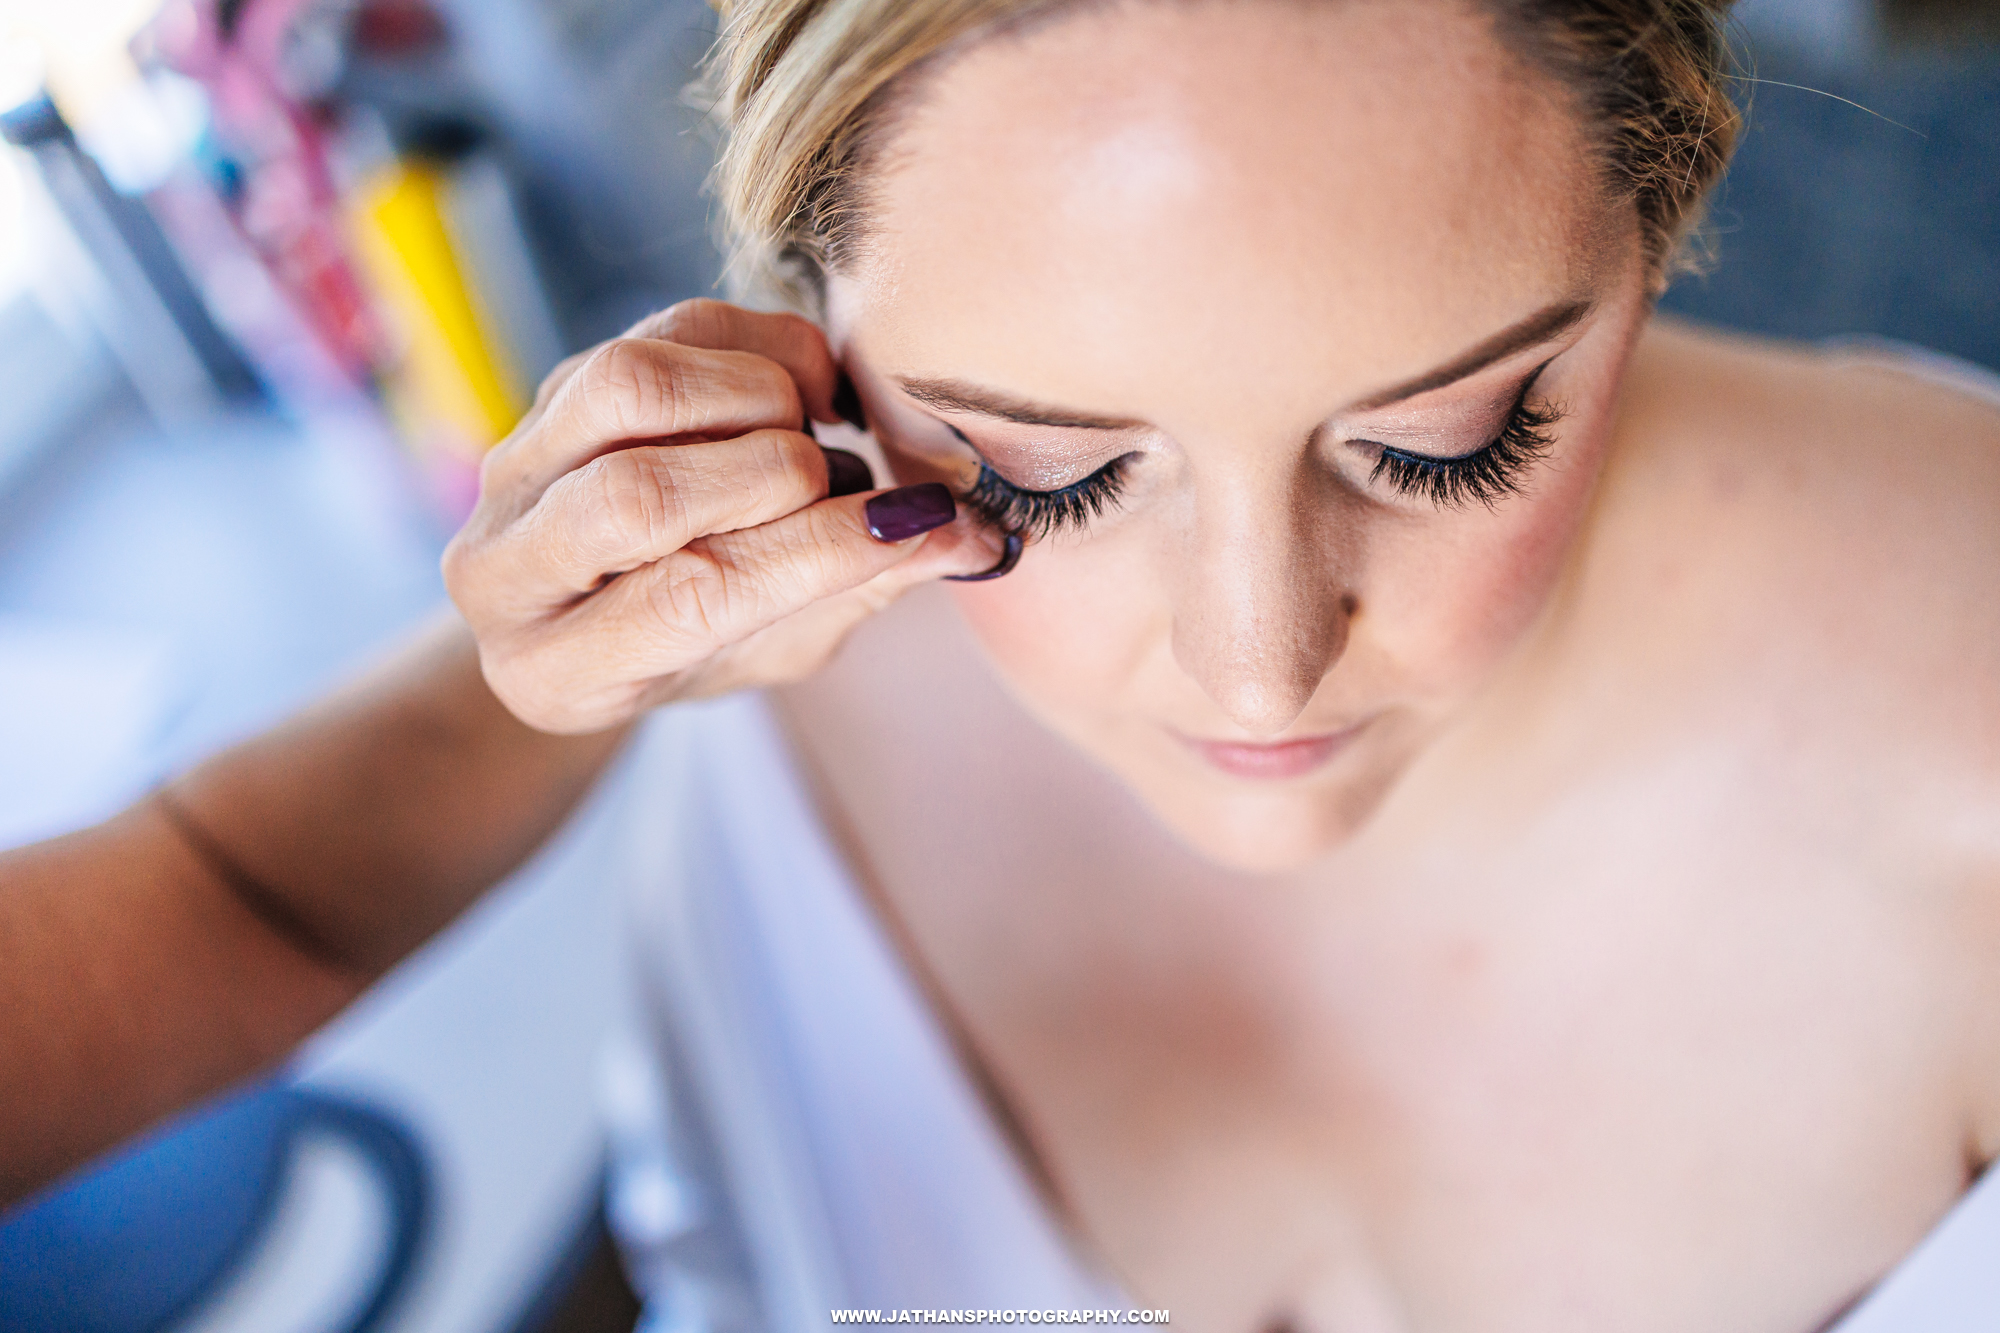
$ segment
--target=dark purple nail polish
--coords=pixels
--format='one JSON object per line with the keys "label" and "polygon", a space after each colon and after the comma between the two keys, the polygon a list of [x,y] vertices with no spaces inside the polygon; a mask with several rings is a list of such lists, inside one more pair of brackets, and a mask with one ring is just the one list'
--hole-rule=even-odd
{"label": "dark purple nail polish", "polygon": [[949,489],[941,483],[925,483],[900,488],[875,496],[866,503],[865,513],[870,535],[885,543],[900,542],[951,522],[956,515],[956,505]]}
{"label": "dark purple nail polish", "polygon": [[874,488],[874,479],[868,462],[862,456],[847,450],[821,447],[825,459],[828,477],[828,497],[839,497],[860,493]]}
{"label": "dark purple nail polish", "polygon": [[832,403],[833,410],[842,419],[859,430],[867,431],[866,418],[858,392],[851,378],[844,371],[839,373]]}

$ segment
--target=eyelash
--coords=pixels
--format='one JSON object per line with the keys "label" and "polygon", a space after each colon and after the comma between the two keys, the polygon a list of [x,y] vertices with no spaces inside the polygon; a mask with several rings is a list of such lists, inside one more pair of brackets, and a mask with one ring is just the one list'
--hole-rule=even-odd
{"label": "eyelash", "polygon": [[981,460],[979,476],[963,500],[993,526],[1034,538],[1044,537],[1066,528],[1081,530],[1115,504],[1123,488],[1128,455],[1117,458],[1082,479],[1052,491],[1033,491],[1013,485]]}
{"label": "eyelash", "polygon": [[[1432,458],[1383,447],[1368,480],[1385,479],[1401,493],[1428,500],[1442,508],[1461,508],[1474,502],[1490,509],[1507,496],[1520,493],[1522,476],[1536,463],[1546,458],[1554,442],[1549,432],[1565,415],[1552,402],[1529,406],[1526,399],[1532,376],[1497,438],[1479,450],[1457,458]],[[1013,485],[982,460],[979,476],[963,500],[991,525],[1038,539],[1066,529],[1081,530],[1116,504],[1124,485],[1128,455],[1113,460],[1088,476],[1053,491],[1035,491]]]}
{"label": "eyelash", "polygon": [[1440,508],[1457,509],[1476,502],[1491,510],[1502,498],[1522,492],[1522,478],[1533,465],[1547,457],[1554,443],[1550,430],[1564,417],[1563,409],[1549,402],[1531,406],[1525,401],[1531,378],[1497,438],[1474,453],[1454,458],[1434,458],[1383,447],[1368,479],[1372,483],[1382,478],[1403,494],[1431,501]]}

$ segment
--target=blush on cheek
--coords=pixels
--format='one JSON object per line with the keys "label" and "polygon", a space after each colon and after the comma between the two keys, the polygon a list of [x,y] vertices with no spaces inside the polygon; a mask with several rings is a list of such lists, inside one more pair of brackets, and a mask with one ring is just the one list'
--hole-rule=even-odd
{"label": "blush on cheek", "polygon": [[1013,692],[1047,720],[1114,708],[1145,649],[1149,619],[1134,599],[1122,593],[1123,581],[1089,567],[1098,563],[1073,550],[1032,548],[1020,567],[1007,577],[989,583],[954,585],[951,591],[965,621]]}
{"label": "blush on cheek", "polygon": [[1479,535],[1453,547],[1449,569],[1433,570],[1423,583],[1428,610],[1418,609],[1415,596],[1395,599],[1401,608],[1380,607],[1385,636],[1397,639],[1396,658],[1425,679],[1432,696],[1463,697],[1515,647],[1544,609],[1570,554],[1575,534],[1588,508],[1595,474],[1594,450],[1586,460],[1560,470],[1546,469],[1536,478],[1528,498],[1508,506],[1500,520],[1485,524]]}
{"label": "blush on cheek", "polygon": [[1478,596],[1486,611],[1476,632],[1490,661],[1512,648],[1545,606],[1553,584],[1561,571],[1577,516],[1568,506],[1545,503],[1529,508],[1522,523],[1508,530],[1492,549],[1479,578],[1469,581],[1468,595]]}

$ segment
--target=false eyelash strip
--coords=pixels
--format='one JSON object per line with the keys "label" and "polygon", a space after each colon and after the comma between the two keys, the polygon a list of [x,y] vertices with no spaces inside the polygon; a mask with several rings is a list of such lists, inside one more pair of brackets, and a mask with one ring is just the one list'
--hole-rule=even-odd
{"label": "false eyelash strip", "polygon": [[1121,457],[1076,482],[1052,491],[1034,491],[1018,487],[1003,478],[982,460],[978,479],[962,499],[989,523],[1003,530],[1039,538],[1067,528],[1081,529],[1115,504],[1122,489],[1125,458]]}
{"label": "false eyelash strip", "polygon": [[1459,509],[1477,503],[1491,510],[1506,496],[1520,493],[1522,478],[1533,465],[1547,457],[1554,443],[1549,430],[1563,418],[1562,409],[1552,404],[1530,405],[1519,402],[1496,440],[1474,453],[1457,458],[1442,459],[1410,454],[1384,446],[1369,477],[1371,483],[1384,478],[1401,493],[1431,501],[1440,508]]}
{"label": "false eyelash strip", "polygon": [[[1498,437],[1483,448],[1462,457],[1439,459],[1383,447],[1369,476],[1370,483],[1385,479],[1400,492],[1431,502],[1443,509],[1460,509],[1475,503],[1491,509],[1508,496],[1522,492],[1522,479],[1532,466],[1546,458],[1554,445],[1551,429],[1564,418],[1564,410],[1552,403],[1530,405],[1525,401],[1532,377]],[[962,500],[992,526],[1036,539],[1067,529],[1081,529],[1115,505],[1122,491],[1127,457],[1119,457],[1081,480],[1051,491],[1033,491],[1012,484],[981,459],[978,478]]]}

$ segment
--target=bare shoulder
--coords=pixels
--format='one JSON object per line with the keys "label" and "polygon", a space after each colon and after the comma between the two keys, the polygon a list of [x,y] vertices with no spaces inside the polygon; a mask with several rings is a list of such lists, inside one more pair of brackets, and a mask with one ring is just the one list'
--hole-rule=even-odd
{"label": "bare shoulder", "polygon": [[1646,333],[1634,357],[1605,479],[1598,538],[1628,591],[1634,578],[1699,643],[1740,682],[1760,681],[1789,705],[1821,705],[1811,725],[1832,727],[1851,744],[1881,743],[1880,754],[1918,754],[1935,775],[1958,772],[2000,811],[2000,397],[1970,374],[1959,384],[1907,356],[1763,341],[1661,321]]}
{"label": "bare shoulder", "polygon": [[1837,611],[1857,636],[1893,631],[1932,668],[1983,663],[1987,684],[2000,679],[2000,392],[1967,379],[1957,386],[1894,352],[1846,351],[1752,339],[1661,321],[1648,331],[1634,357],[1604,487],[1606,509],[1618,522],[1638,525],[1656,545],[1670,532],[1698,593],[1719,594],[1764,621],[1775,615],[1795,633]]}
{"label": "bare shoulder", "polygon": [[[1676,496],[1712,509],[1718,518],[1737,511],[1796,537],[1816,530],[1885,557],[1925,554],[1950,569],[1960,564],[1986,586],[2000,531],[2000,375],[1983,385],[1969,367],[1960,380],[1894,351],[1809,346],[1751,338],[1660,320],[1647,332],[1633,360],[1622,417],[1629,445],[1622,457],[1655,473],[1664,465],[1692,488]],[[1876,566],[1888,575],[1906,562],[1886,557]]]}
{"label": "bare shoulder", "polygon": [[1981,1163],[2000,1157],[2000,400],[1973,375],[1959,385],[1907,356],[1760,341],[1660,322],[1636,350],[1585,559],[1603,594],[1589,602],[1613,649],[1642,664],[1653,698],[1700,696],[1692,716],[1750,751],[1776,818],[1799,818],[1882,884],[1922,938],[1944,1028],[1962,1052],[1973,1154]]}

